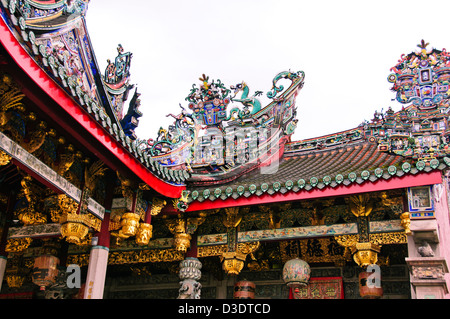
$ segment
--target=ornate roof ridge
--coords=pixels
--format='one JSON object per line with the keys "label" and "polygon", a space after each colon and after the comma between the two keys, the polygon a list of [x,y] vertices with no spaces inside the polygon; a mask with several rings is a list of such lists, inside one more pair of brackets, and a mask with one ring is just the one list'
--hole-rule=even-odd
{"label": "ornate roof ridge", "polygon": [[[342,172],[338,172],[329,175],[325,174],[317,174],[309,178],[283,178],[272,180],[264,180],[258,183],[248,183],[245,181],[241,181],[232,185],[223,185],[215,187],[188,187],[191,202],[197,201],[202,202],[207,200],[214,201],[219,199],[224,200],[231,198],[237,199],[241,197],[260,196],[267,194],[273,195],[277,193],[285,194],[292,192],[308,191],[315,189],[335,188],[341,185],[348,186],[354,184],[373,183],[380,179],[385,180],[395,177],[401,177],[407,175],[416,175],[422,173],[427,173],[438,170],[442,171],[450,167],[450,158],[446,157],[440,160],[436,159],[428,163],[422,160],[412,163],[403,157],[390,155],[392,159],[388,161],[382,161],[380,166],[369,168],[364,168],[354,171],[350,170],[348,173]],[[364,142],[365,145],[371,145],[367,142]],[[375,145],[370,146],[376,150]],[[383,152],[378,152],[380,156]],[[394,157],[398,159],[395,162]],[[296,164],[300,165],[298,161]]]}
{"label": "ornate roof ridge", "polygon": [[[175,185],[185,185],[185,181],[189,176],[188,172],[176,171],[170,168],[164,167],[153,161],[138,147],[142,141],[134,140],[127,136],[120,124],[115,121],[111,114],[108,115],[103,105],[104,101],[96,98],[98,87],[94,78],[89,75],[84,69],[75,70],[69,70],[67,63],[61,63],[62,59],[67,62],[71,55],[80,50],[84,51],[80,58],[89,59],[82,63],[91,67],[97,66],[96,59],[92,52],[92,48],[90,44],[86,25],[83,16],[86,7],[73,8],[74,12],[65,11],[67,14],[81,19],[72,19],[68,22],[72,27],[66,26],[61,34],[56,33],[61,37],[57,45],[61,47],[59,51],[47,46],[48,42],[44,43],[45,37],[41,39],[35,35],[43,31],[30,26],[26,22],[26,12],[17,0],[1,0],[1,10],[5,12],[9,20],[5,21],[12,33],[22,45],[29,55],[63,90],[67,92],[80,107],[88,112],[92,119],[97,122],[134,157],[157,177],[167,183]],[[66,35],[76,29],[78,34],[73,33],[73,39]],[[73,4],[81,4],[86,2],[82,0],[76,0]],[[86,36],[84,39],[78,37],[82,32]],[[89,83],[90,87],[86,87],[83,83]],[[100,75],[97,69],[96,75]],[[82,81],[80,76],[85,77]]]}

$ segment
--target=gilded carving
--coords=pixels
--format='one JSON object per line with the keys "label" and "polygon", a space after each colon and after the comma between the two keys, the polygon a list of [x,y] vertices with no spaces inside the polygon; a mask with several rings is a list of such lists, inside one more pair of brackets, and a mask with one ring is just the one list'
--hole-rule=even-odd
{"label": "gilded carving", "polygon": [[31,154],[32,154],[38,150],[44,143],[47,135],[47,130],[46,132],[47,124],[43,121],[41,121],[36,127],[34,131],[31,132],[29,137],[26,141],[22,141],[20,144],[23,148]]}
{"label": "gilded carving", "polygon": [[239,207],[228,207],[224,209],[225,211],[225,215],[223,218],[223,224],[228,228],[232,228],[237,227],[240,223],[242,219],[242,215],[239,211]]}
{"label": "gilded carving", "polygon": [[150,212],[152,216],[154,216],[158,215],[166,204],[166,201],[158,198],[153,198],[151,206],[151,210]]}
{"label": "gilded carving", "polygon": [[0,128],[4,128],[11,118],[12,114],[9,110],[15,108],[22,108],[23,106],[22,100],[25,96],[16,86],[9,74],[3,74],[0,84]]}
{"label": "gilded carving", "polygon": [[405,229],[405,233],[406,235],[410,235],[412,233],[410,229],[410,225],[411,221],[410,218],[410,214],[409,212],[405,212],[400,215],[401,222],[401,226]]}
{"label": "gilded carving", "polygon": [[190,234],[192,234],[197,230],[198,226],[202,224],[206,219],[206,214],[204,213],[200,213],[198,217],[195,217],[187,218],[186,227],[186,232]]}
{"label": "gilded carving", "polygon": [[21,181],[22,190],[21,191],[21,195],[26,201],[26,206],[19,208],[15,213],[20,221],[25,225],[32,225],[45,224],[47,221],[47,217],[42,213],[35,211],[36,202],[37,200],[37,196],[32,190],[32,179],[29,175],[25,175]]}
{"label": "gilded carving", "polygon": [[[73,206],[68,201],[66,202],[68,210],[64,212],[60,218],[61,228],[61,235],[70,243],[79,244],[77,245],[83,244],[84,239],[88,234],[90,226],[97,230],[100,230],[101,221],[90,214],[87,208],[90,195],[95,188],[99,177],[103,176],[107,169],[102,161],[98,160],[88,168],[86,166],[84,173],[84,185],[76,213],[73,213]],[[63,202],[64,205],[64,198],[62,198]]]}
{"label": "gilded carving", "polygon": [[[202,246],[198,247],[198,257],[203,257],[220,256],[227,251],[227,245],[210,245],[206,246]],[[260,241],[244,243],[239,243],[237,246],[237,251],[244,254],[251,254],[258,250],[260,246]]]}
{"label": "gilded carving", "polygon": [[80,266],[81,267],[85,266],[89,264],[89,259],[90,255],[88,254],[78,254],[74,255],[69,255],[67,259],[67,264],[75,264]]}
{"label": "gilded carving", "polygon": [[8,252],[14,253],[21,252],[27,249],[30,245],[32,241],[32,239],[28,237],[25,237],[21,238],[12,238],[7,240],[5,251]]}
{"label": "gilded carving", "polygon": [[61,235],[65,238],[67,242],[75,244],[81,244],[83,240],[89,231],[89,227],[85,223],[85,219],[83,215],[75,214],[66,214],[61,217],[60,221],[61,225]]}
{"label": "gilded carving", "polygon": [[129,212],[122,215],[120,233],[125,236],[129,237],[135,235],[138,229],[139,225],[139,215],[136,214],[131,212]]}
{"label": "gilded carving", "polygon": [[0,151],[0,166],[4,166],[10,163],[11,159],[13,158],[5,152],[1,150]]}
{"label": "gilded carving", "polygon": [[359,235],[355,234],[356,235],[344,235],[336,236],[334,237],[339,244],[344,247],[351,247],[355,245],[359,240]]}
{"label": "gilded carving", "polygon": [[360,243],[356,243],[355,246],[352,246],[351,249],[353,256],[354,261],[361,267],[366,267],[371,264],[376,264],[378,260],[378,254],[381,248],[379,245],[369,242],[364,242]]}
{"label": "gilded carving", "polygon": [[370,201],[370,196],[367,194],[362,194],[358,195],[354,195],[349,197],[348,200],[349,206],[351,211],[356,217],[369,216],[372,211],[373,207],[372,203]]}
{"label": "gilded carving", "polygon": [[89,168],[86,168],[84,174],[85,184],[84,186],[90,190],[92,193],[95,188],[98,178],[104,175],[104,174],[107,169],[102,161],[99,160],[94,163]]}
{"label": "gilded carving", "polygon": [[6,281],[9,288],[16,288],[14,289],[20,288],[23,284],[26,278],[24,275],[22,275],[15,273],[7,273],[5,277],[6,277]]}
{"label": "gilded carving", "polygon": [[132,182],[124,177],[117,171],[116,174],[121,183],[121,189],[122,195],[123,197],[132,201],[134,196],[133,187]]}
{"label": "gilded carving", "polygon": [[187,233],[186,232],[186,219],[182,218],[178,218],[176,219],[172,219],[166,220],[166,223],[168,227],[170,232],[174,235],[174,241],[173,245],[176,250],[185,253],[190,246],[191,235]]}
{"label": "gilded carving", "polygon": [[136,234],[136,238],[135,240],[138,245],[147,245],[152,237],[152,231],[153,227],[151,224],[145,223],[140,223]]}
{"label": "gilded carving", "polygon": [[251,254],[258,250],[260,246],[260,242],[258,241],[254,241],[256,242],[239,243],[237,249],[238,251],[247,255],[247,254]]}
{"label": "gilded carving", "polygon": [[65,194],[61,194],[57,195],[53,195],[45,199],[45,204],[47,207],[53,222],[59,222],[61,217],[65,214],[75,214],[78,208],[78,203],[74,200]]}
{"label": "gilded carving", "polygon": [[397,244],[406,244],[407,242],[407,237],[405,233],[401,232],[391,232],[387,233],[378,233],[370,234],[369,237],[370,242],[378,245]]}
{"label": "gilded carving", "polygon": [[90,213],[86,213],[85,215],[84,213],[84,224],[93,229],[97,231],[100,231],[101,227],[101,223],[102,221],[98,218]]}
{"label": "gilded carving", "polygon": [[130,263],[132,264],[136,263],[157,262],[166,262],[179,261],[184,259],[184,253],[181,252],[174,249],[166,249],[162,250],[158,249],[153,250],[128,251],[114,252],[110,252],[109,257],[108,264],[126,264]]}
{"label": "gilded carving", "polygon": [[223,270],[229,275],[238,275],[243,268],[247,255],[248,254],[241,253],[237,251],[233,251],[233,252],[226,251],[220,256]]}
{"label": "gilded carving", "polygon": [[198,257],[204,257],[219,256],[223,253],[227,251],[227,245],[212,245],[210,246],[202,246],[198,247],[198,249],[197,253]]}

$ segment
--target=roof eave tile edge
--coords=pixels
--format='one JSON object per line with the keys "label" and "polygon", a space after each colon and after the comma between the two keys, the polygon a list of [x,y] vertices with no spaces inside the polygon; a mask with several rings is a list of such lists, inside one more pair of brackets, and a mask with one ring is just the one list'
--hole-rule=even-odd
{"label": "roof eave tile edge", "polygon": [[255,185],[251,185],[247,187],[240,185],[234,189],[227,187],[224,192],[221,188],[211,189],[206,189],[201,193],[196,190],[191,190],[189,198],[190,203],[196,202],[214,201],[218,199],[225,200],[231,197],[235,199],[243,197],[249,198],[250,196],[254,196],[258,197],[264,194],[272,195],[278,193],[286,194],[292,192],[309,191],[313,189],[317,189],[334,188],[340,185],[349,186],[353,184],[362,184],[368,182],[375,182],[381,179],[388,180],[394,177],[402,177],[406,175],[416,175],[422,173],[428,173],[434,171],[442,171],[450,167],[450,158],[446,157],[441,160],[428,165],[423,161],[419,161],[413,166],[408,162],[404,162],[399,170],[395,165],[391,165],[387,169],[377,168],[371,171],[366,170],[361,172],[359,175],[353,172],[349,173],[346,178],[341,174],[337,174],[333,181],[330,176],[325,176],[320,179],[316,177],[312,177],[309,182],[301,178],[296,182],[289,180],[282,182],[277,181],[270,185],[267,183],[262,183],[259,187]]}

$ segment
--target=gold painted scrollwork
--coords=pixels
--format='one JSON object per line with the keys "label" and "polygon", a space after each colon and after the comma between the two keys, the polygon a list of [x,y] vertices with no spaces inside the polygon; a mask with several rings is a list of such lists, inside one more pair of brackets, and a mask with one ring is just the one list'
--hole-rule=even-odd
{"label": "gold painted scrollwork", "polygon": [[151,210],[150,212],[152,216],[154,216],[158,215],[166,204],[166,201],[158,198],[153,198],[151,206]]}
{"label": "gold painted scrollwork", "polygon": [[4,166],[10,163],[11,159],[13,158],[5,152],[1,150],[0,151],[0,166]]}
{"label": "gold painted scrollwork", "polygon": [[406,244],[407,242],[407,237],[405,233],[403,232],[390,232],[388,233],[380,233],[370,234],[369,237],[370,242],[373,243],[380,245],[395,244]]}
{"label": "gold painted scrollwork", "polygon": [[338,244],[344,247],[350,247],[355,245],[359,240],[359,235],[339,235],[341,236],[336,236],[334,237]]}
{"label": "gold painted scrollwork", "polygon": [[255,242],[239,243],[237,249],[238,251],[247,255],[247,254],[251,254],[258,250],[260,246],[260,242],[258,241],[253,241]]}
{"label": "gold painted scrollwork", "polygon": [[14,253],[21,252],[27,249],[30,245],[32,241],[32,239],[27,237],[23,238],[12,238],[7,240],[5,251],[8,252]]}
{"label": "gold painted scrollwork", "polygon": [[158,262],[166,262],[179,261],[184,259],[184,253],[181,252],[174,249],[155,249],[153,250],[127,251],[115,252],[111,252],[109,256],[108,264],[114,265],[115,264],[131,264],[135,263]]}
{"label": "gold painted scrollwork", "polygon": [[80,266],[81,267],[85,266],[89,264],[89,260],[90,256],[89,254],[78,254],[74,255],[69,255],[67,259],[67,264],[75,264]]}
{"label": "gold painted scrollwork", "polygon": [[198,249],[197,253],[198,257],[204,257],[219,256],[223,254],[223,253],[227,251],[227,245],[213,245],[209,246],[202,246],[198,247]]}

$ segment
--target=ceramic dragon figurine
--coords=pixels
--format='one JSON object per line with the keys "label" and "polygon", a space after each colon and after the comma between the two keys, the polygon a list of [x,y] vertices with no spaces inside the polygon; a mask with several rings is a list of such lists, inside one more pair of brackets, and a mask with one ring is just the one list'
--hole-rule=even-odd
{"label": "ceramic dragon figurine", "polygon": [[[261,110],[261,102],[256,98],[264,92],[260,91],[256,91],[254,95],[249,97],[250,90],[248,86],[245,82],[243,82],[231,87],[231,89],[234,90],[234,97],[230,99],[235,102],[239,102],[244,105],[244,109],[242,110],[236,107],[230,110],[230,113],[227,119],[227,121],[235,117],[241,118],[251,116],[255,114]],[[235,98],[239,92],[243,92],[242,93],[240,98]]]}

